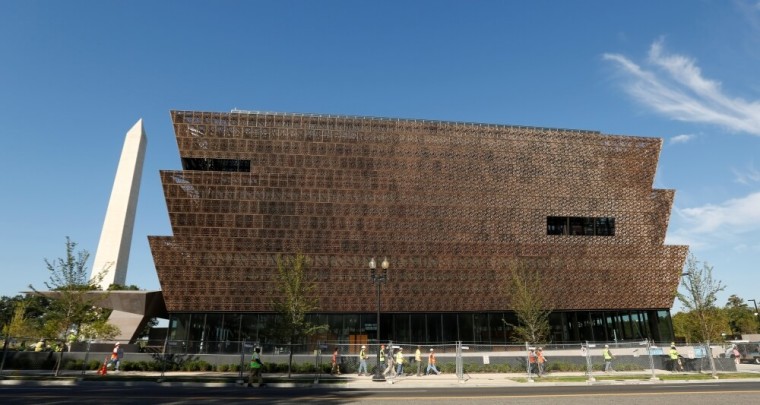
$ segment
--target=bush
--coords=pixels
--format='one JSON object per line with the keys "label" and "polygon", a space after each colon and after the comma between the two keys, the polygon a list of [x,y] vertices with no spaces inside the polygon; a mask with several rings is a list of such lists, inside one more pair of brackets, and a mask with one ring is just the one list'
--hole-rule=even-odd
{"label": "bush", "polygon": [[640,365],[635,363],[623,363],[617,364],[613,363],[613,368],[618,371],[640,371],[645,369]]}
{"label": "bush", "polygon": [[554,361],[546,363],[546,371],[567,372],[582,372],[586,371],[586,364],[581,364],[569,362],[561,361],[557,362]]}

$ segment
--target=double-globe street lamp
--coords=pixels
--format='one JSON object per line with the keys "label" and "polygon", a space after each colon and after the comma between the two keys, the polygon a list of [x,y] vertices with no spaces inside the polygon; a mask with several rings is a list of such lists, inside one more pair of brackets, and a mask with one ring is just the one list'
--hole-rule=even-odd
{"label": "double-globe street lamp", "polygon": [[381,264],[382,273],[376,269],[377,265],[374,256],[369,263],[371,274],[371,278],[376,287],[377,309],[376,328],[378,349],[377,352],[377,363],[375,373],[372,380],[378,382],[383,382],[385,379],[381,370],[380,355],[380,296],[381,284],[387,281],[388,277],[387,276],[389,265],[387,258],[384,258]]}

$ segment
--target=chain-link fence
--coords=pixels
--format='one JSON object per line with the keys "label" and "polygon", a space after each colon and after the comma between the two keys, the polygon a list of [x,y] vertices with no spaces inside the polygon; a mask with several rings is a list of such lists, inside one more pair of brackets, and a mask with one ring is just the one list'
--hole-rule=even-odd
{"label": "chain-link fence", "polygon": [[[736,371],[736,359],[731,358],[731,344],[711,345],[711,351],[703,344],[676,345],[677,359],[671,360],[670,343],[644,341],[628,342],[589,342],[537,345],[522,344],[500,345],[460,342],[429,344],[406,342],[385,342],[381,344],[367,342],[323,341],[294,345],[245,341],[181,341],[165,340],[162,345],[110,341],[68,342],[18,337],[4,339],[0,373],[10,374],[27,372],[73,374],[121,371],[137,371],[161,374],[172,371],[226,372],[241,375],[248,372],[248,364],[255,348],[259,348],[266,373],[310,373],[318,376],[333,372],[333,353],[337,370],[342,373],[357,373],[361,362],[359,352],[365,347],[367,374],[376,375],[378,362],[386,378],[432,373],[429,369],[433,353],[436,371],[454,374],[465,380],[470,373],[485,372],[524,374],[528,379],[552,372],[583,372],[590,378],[604,372],[608,359],[610,372],[647,371],[663,370],[691,372],[711,372],[710,352],[717,372]],[[382,359],[377,355],[382,347]],[[610,358],[605,359],[605,348]]]}

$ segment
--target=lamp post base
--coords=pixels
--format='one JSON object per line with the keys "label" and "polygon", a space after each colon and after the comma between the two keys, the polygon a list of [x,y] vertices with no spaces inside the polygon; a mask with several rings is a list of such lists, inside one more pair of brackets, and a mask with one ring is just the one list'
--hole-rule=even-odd
{"label": "lamp post base", "polygon": [[373,375],[372,380],[372,381],[377,382],[385,382],[386,380],[382,372],[377,372]]}

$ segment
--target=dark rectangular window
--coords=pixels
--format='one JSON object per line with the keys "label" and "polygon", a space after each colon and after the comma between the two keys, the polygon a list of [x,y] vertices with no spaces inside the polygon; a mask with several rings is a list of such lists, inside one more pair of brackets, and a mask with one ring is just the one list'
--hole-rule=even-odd
{"label": "dark rectangular window", "polygon": [[549,216],[547,219],[547,235],[573,235],[596,236],[615,236],[615,219],[610,217],[567,217]]}
{"label": "dark rectangular window", "polygon": [[584,230],[585,218],[581,217],[570,217],[569,220],[570,229],[569,235],[584,235]]}
{"label": "dark rectangular window", "polygon": [[604,217],[602,218],[596,218],[596,224],[595,228],[596,230],[595,234],[603,236],[614,236],[615,232],[615,218],[608,218]]}
{"label": "dark rectangular window", "polygon": [[568,228],[567,224],[568,218],[566,217],[547,217],[547,235],[563,235],[567,234],[567,230]]}
{"label": "dark rectangular window", "polygon": [[230,159],[198,158],[182,158],[182,162],[183,170],[210,171],[237,172],[250,172],[250,160]]}

